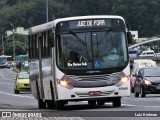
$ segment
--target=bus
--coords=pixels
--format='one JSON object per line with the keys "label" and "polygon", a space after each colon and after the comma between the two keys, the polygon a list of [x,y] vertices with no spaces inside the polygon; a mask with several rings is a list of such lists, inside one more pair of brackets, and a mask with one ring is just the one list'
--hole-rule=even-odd
{"label": "bus", "polygon": [[16,57],[16,61],[25,62],[23,61],[28,61],[28,55],[17,55]]}
{"label": "bus", "polygon": [[9,64],[8,63],[7,58],[10,58],[12,56],[4,55],[0,55],[0,68],[9,68],[13,66]]}
{"label": "bus", "polygon": [[139,51],[137,50],[129,50],[129,56],[132,58],[140,56],[139,55]]}
{"label": "bus", "polygon": [[[56,19],[47,23],[36,26],[29,28],[29,71],[31,88],[31,92],[38,102],[38,106],[40,109],[48,107],[48,108],[63,109],[68,102],[87,101],[90,106],[99,105],[103,105],[107,102],[112,102],[113,107],[121,107],[121,98],[125,96],[130,96],[130,79],[129,81],[130,69],[129,62],[128,45],[131,41],[131,34],[126,27],[124,19],[120,16],[96,15],[94,16],[83,16],[71,17]],[[116,46],[117,52],[110,52],[112,40]]]}

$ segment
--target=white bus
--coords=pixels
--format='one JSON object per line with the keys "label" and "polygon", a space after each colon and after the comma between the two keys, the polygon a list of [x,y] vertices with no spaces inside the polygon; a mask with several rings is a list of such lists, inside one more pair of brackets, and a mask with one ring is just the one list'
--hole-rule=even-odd
{"label": "white bus", "polygon": [[[47,108],[45,107],[51,108],[62,109],[64,105],[71,101],[88,101],[88,104],[92,106],[97,104],[98,105],[103,105],[107,102],[112,102],[114,107],[121,107],[121,97],[130,96],[130,83],[129,78],[130,70],[129,63],[128,46],[128,41],[131,42],[131,34],[127,31],[124,19],[119,16],[114,16],[100,15],[98,16],[86,16],[72,17],[57,19],[53,21],[41,25],[35,26],[29,29],[29,70],[31,87],[31,91],[34,97],[38,100],[38,104],[39,108]],[[114,46],[114,50],[111,48]]]}
{"label": "white bus", "polygon": [[11,56],[5,55],[0,55],[0,68],[9,68],[13,65],[9,65],[7,59],[8,58],[12,57]]}

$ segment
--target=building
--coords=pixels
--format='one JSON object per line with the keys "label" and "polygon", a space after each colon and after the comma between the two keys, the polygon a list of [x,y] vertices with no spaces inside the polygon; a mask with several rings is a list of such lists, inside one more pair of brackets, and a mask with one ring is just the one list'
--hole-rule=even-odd
{"label": "building", "polygon": [[[24,35],[28,35],[28,30],[26,30],[22,27],[17,27],[14,32],[15,33]],[[13,34],[13,31],[9,30],[7,32],[7,36],[9,36]]]}

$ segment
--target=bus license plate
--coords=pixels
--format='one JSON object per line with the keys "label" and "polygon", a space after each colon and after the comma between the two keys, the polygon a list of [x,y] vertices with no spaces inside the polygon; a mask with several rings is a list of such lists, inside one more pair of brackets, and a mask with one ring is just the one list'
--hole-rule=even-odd
{"label": "bus license plate", "polygon": [[99,91],[90,91],[89,94],[91,96],[97,96],[101,95],[101,92]]}

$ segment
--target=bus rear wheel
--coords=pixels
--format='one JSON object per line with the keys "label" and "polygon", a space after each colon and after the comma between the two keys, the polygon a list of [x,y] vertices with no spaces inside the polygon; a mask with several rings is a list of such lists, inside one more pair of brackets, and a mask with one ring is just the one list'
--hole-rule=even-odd
{"label": "bus rear wheel", "polygon": [[97,104],[100,105],[104,105],[105,103],[105,101],[103,100],[97,100]]}
{"label": "bus rear wheel", "polygon": [[45,103],[42,99],[38,99],[38,105],[39,109],[45,109],[46,107],[46,101]]}
{"label": "bus rear wheel", "polygon": [[113,107],[120,107],[121,105],[121,98],[119,97],[117,98],[116,98],[112,101],[113,103]]}
{"label": "bus rear wheel", "polygon": [[94,100],[89,100],[88,103],[90,106],[95,106],[96,105],[96,101]]}
{"label": "bus rear wheel", "polygon": [[61,101],[56,101],[55,106],[57,110],[63,110],[64,109],[64,105],[65,103]]}
{"label": "bus rear wheel", "polygon": [[38,86],[38,83],[36,81],[37,87],[36,85],[37,89],[37,95],[38,105],[39,109],[45,109],[46,107],[46,102],[41,99],[40,98],[40,94]]}

